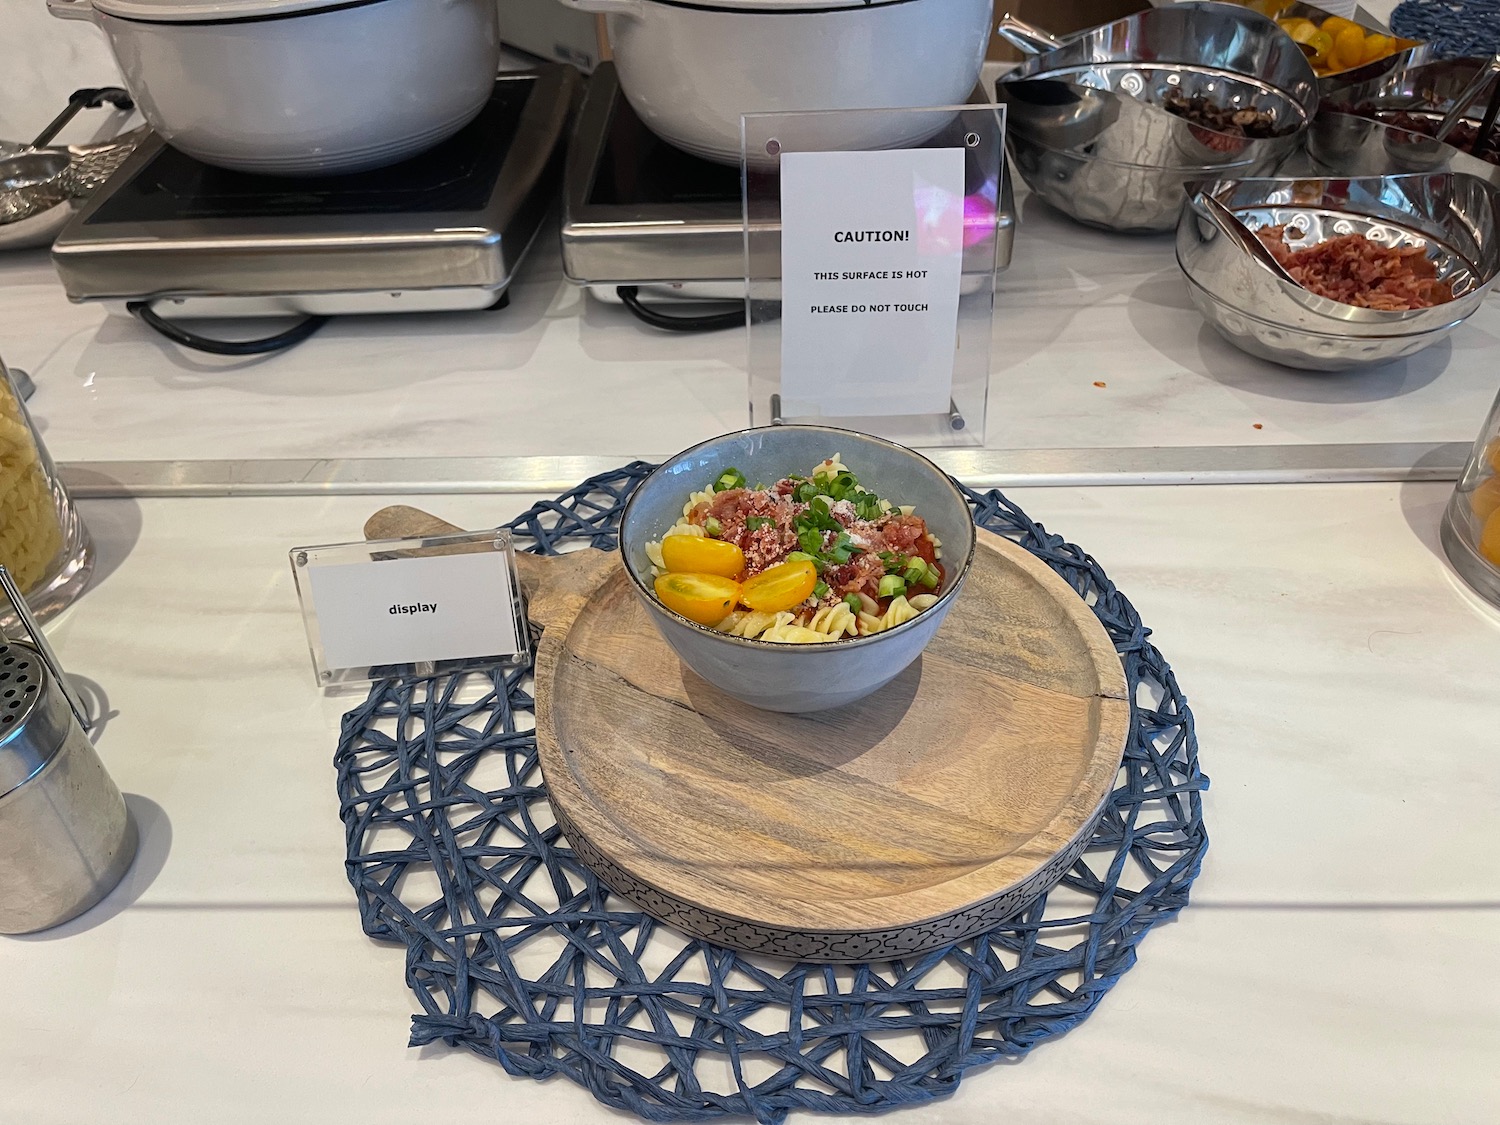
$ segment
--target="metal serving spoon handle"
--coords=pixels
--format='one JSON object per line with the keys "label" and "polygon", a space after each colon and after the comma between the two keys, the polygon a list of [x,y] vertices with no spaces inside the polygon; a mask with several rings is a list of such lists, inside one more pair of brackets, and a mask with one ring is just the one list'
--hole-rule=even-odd
{"label": "metal serving spoon handle", "polygon": [[1009,43],[1025,54],[1034,56],[1046,53],[1065,45],[1063,40],[1040,28],[1019,19],[1008,13],[1002,17],[995,31]]}
{"label": "metal serving spoon handle", "polygon": [[1500,54],[1489,59],[1466,88],[1459,94],[1449,111],[1442,120],[1433,138],[1442,143],[1463,119],[1464,115],[1483,92],[1495,75],[1500,74]]}
{"label": "metal serving spoon handle", "polygon": [[1204,209],[1219,228],[1240,247],[1279,278],[1294,285],[1298,284],[1278,261],[1257,235],[1241,221],[1236,214],[1211,194],[1204,192],[1197,196]]}

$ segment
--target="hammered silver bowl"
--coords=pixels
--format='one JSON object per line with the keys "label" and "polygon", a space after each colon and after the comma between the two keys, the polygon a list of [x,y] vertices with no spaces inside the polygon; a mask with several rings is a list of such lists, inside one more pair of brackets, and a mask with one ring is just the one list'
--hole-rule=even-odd
{"label": "hammered silver bowl", "polygon": [[[1336,179],[1256,179],[1195,184],[1179,220],[1176,242],[1177,259],[1196,307],[1220,334],[1244,352],[1290,367],[1318,371],[1339,371],[1371,367],[1415,354],[1445,338],[1483,303],[1500,271],[1500,189],[1482,178],[1460,173]],[[1439,279],[1453,283],[1455,300],[1429,309],[1389,311],[1362,308],[1320,297],[1272,272],[1223,233],[1200,201],[1204,194],[1213,195],[1250,228],[1283,224],[1303,232],[1287,245],[1300,249],[1342,234],[1357,233],[1392,246],[1421,245],[1436,264]]]}
{"label": "hammered silver bowl", "polygon": [[[1177,220],[1187,183],[1209,178],[1268,175],[1296,150],[1318,106],[1317,77],[1300,50],[1271,19],[1237,5],[1218,3],[1180,3],[1143,12],[1082,34],[1050,49],[1035,40],[1025,49],[1042,51],[999,79],[996,97],[1007,105],[1007,144],[1016,168],[1033,191],[1066,214],[1089,225],[1122,232],[1171,231]],[[1163,103],[1175,94],[1189,99],[1199,94],[1221,108],[1258,110],[1270,114],[1282,128],[1278,136],[1253,139],[1217,131],[1168,111]]]}
{"label": "hammered silver bowl", "polygon": [[[1421,172],[1460,172],[1478,176],[1500,187],[1500,167],[1451,143],[1438,142],[1424,132],[1405,129],[1388,121],[1392,114],[1409,114],[1427,123],[1429,133],[1434,131],[1457,97],[1470,86],[1484,61],[1472,58],[1421,61],[1399,71],[1346,82],[1328,95],[1306,137],[1306,152],[1315,168],[1332,175],[1371,176]],[[1477,127],[1482,121],[1485,106],[1483,97],[1464,114],[1465,120]]]}

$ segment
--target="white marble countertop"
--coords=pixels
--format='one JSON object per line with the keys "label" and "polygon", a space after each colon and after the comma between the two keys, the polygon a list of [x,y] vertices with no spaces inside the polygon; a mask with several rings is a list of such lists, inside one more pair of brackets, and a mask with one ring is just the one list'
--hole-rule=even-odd
{"label": "white marble countertop", "polygon": [[[237,460],[277,458],[476,458],[593,455],[618,460],[669,453],[747,422],[744,334],[732,331],[693,336],[663,333],[635,322],[624,309],[587,298],[563,279],[554,220],[522,264],[508,309],[476,313],[343,317],[291,352],[263,359],[227,360],[182,350],[128,317],[68,303],[45,251],[0,252],[0,358],[31,373],[39,387],[31,404],[55,459],[65,462]],[[1492,299],[1448,340],[1414,357],[1368,372],[1331,375],[1292,371],[1246,356],[1219,338],[1192,307],[1173,256],[1171,236],[1127,237],[1092,231],[1060,217],[1017,185],[1020,223],[1012,266],[1000,278],[993,340],[987,449],[997,450],[1200,448],[1258,450],[1365,443],[1437,444],[1470,442],[1496,390],[1493,356],[1500,337],[1500,303]],[[0,135],[25,136],[51,117],[73,87],[119,81],[101,33],[87,24],[59,24],[38,2],[7,24],[19,56],[0,106]],[[85,114],[69,129],[87,136],[106,119]],[[1392,5],[1379,0],[1370,7],[1385,16]]]}
{"label": "white marble countertop", "polygon": [[[509,308],[489,312],[339,318],[294,350],[264,359],[230,360],[184,351],[129,318],[67,302],[45,252],[0,255],[0,356],[34,376],[38,389],[31,405],[59,461],[595,455],[663,455],[746,423],[745,338],[736,330],[693,336],[663,333],[637,323],[624,309],[586,296],[563,279],[554,226],[547,227],[520,271]],[[1364,373],[1314,374],[1277,367],[1234,350],[1201,321],[1174,261],[1171,237],[1115,237],[1072,224],[1022,192],[1015,260],[1000,280],[994,334],[987,448],[1022,449],[1471,441],[1496,389],[1493,358],[1500,335],[1500,302],[1490,301],[1447,340],[1412,358]]]}
{"label": "white marble countertop", "polygon": [[[1019,1063],[980,1070],[950,1099],[900,1118],[979,1125],[1007,1118],[1041,1123],[1489,1122],[1500,1096],[1500,986],[1488,968],[1500,954],[1500,875],[1494,865],[1500,615],[1483,611],[1450,579],[1434,538],[1445,485],[1038,489],[1013,493],[1036,517],[1095,554],[1151,625],[1195,712],[1209,789],[1204,814],[1212,844],[1190,908],[1144,940],[1139,961],[1083,1025]],[[291,545],[354,536],[383,497],[90,501],[82,509],[100,547],[99,581],[49,632],[66,669],[98,686],[109,711],[97,745],[145,830],[140,860],[122,888],[89,914],[41,938],[0,940],[2,1119],[28,1122],[307,1121],[411,1122],[435,1113],[554,1123],[624,1121],[566,1082],[517,1079],[460,1049],[405,1047],[414,1000],[402,982],[402,951],[364,938],[347,881],[331,759],[346,699],[323,699],[313,687],[285,553]],[[425,506],[463,525],[493,524],[521,510],[525,497],[426,497]]]}

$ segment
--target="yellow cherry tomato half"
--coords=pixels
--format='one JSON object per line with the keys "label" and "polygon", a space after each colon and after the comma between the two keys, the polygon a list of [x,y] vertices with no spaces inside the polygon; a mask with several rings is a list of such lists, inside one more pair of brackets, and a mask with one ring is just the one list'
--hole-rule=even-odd
{"label": "yellow cherry tomato half", "polygon": [[812,594],[817,582],[816,566],[810,560],[794,560],[778,564],[750,578],[744,583],[740,596],[741,602],[752,610],[773,613],[789,610],[803,602]]}
{"label": "yellow cherry tomato half", "polygon": [[740,594],[740,583],[719,575],[684,573],[668,573],[658,577],[655,582],[655,592],[662,603],[669,609],[697,623],[712,626],[724,619],[734,609]]}
{"label": "yellow cherry tomato half", "polygon": [[1298,43],[1307,42],[1307,38],[1319,29],[1312,21],[1304,18],[1290,18],[1279,21],[1282,28]]}
{"label": "yellow cherry tomato half", "polygon": [[1334,37],[1325,31],[1315,30],[1304,39],[1299,40],[1313,51],[1309,61],[1316,67],[1325,67],[1331,64],[1334,47]]}
{"label": "yellow cherry tomato half", "polygon": [[741,549],[735,544],[711,538],[687,535],[668,535],[661,542],[664,567],[671,572],[717,575],[729,578],[737,578],[745,570],[745,558]]}
{"label": "yellow cherry tomato half", "polygon": [[1330,16],[1322,22],[1321,29],[1336,37],[1346,29],[1353,29],[1363,34],[1363,29],[1355,22],[1339,16]]}

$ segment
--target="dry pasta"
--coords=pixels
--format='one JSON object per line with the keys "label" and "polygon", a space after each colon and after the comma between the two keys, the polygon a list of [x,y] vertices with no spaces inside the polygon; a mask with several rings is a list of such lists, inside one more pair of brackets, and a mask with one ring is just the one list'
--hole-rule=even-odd
{"label": "dry pasta", "polygon": [[22,591],[29,591],[42,581],[62,545],[62,530],[50,485],[35,441],[18,403],[8,386],[0,382],[0,564],[5,565]]}

